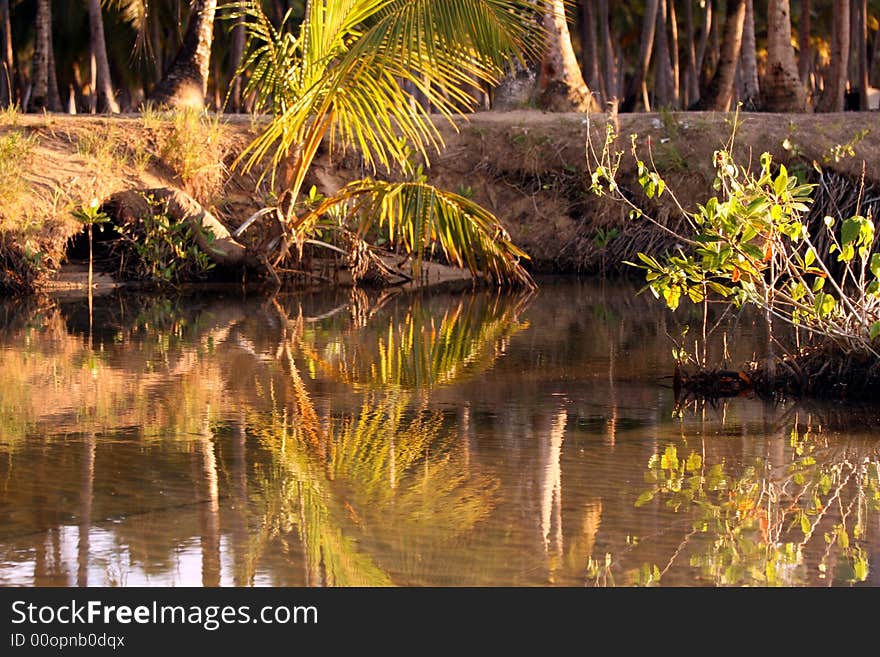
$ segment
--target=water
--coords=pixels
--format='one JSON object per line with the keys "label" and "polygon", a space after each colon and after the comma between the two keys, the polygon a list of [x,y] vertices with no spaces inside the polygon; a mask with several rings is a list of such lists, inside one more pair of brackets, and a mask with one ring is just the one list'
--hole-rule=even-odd
{"label": "water", "polygon": [[[544,280],[535,296],[482,293],[420,295],[341,291],[261,297],[232,292],[158,296],[114,295],[96,298],[91,328],[83,299],[6,302],[0,313],[0,585],[53,586],[436,586],[875,586],[880,584],[880,444],[875,433],[877,410],[838,405],[773,404],[745,397],[711,403],[676,402],[669,384],[672,342],[688,323],[688,349],[699,326],[699,308],[669,313],[632,285],[620,282]],[[749,359],[767,342],[764,329],[744,316],[730,316],[712,336],[712,358],[726,347],[734,363]]]}

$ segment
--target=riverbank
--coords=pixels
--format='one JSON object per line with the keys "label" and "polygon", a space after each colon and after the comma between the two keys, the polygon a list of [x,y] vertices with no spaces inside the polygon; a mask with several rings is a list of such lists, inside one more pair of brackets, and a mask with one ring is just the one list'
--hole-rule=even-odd
{"label": "riverbank", "polygon": [[[4,113],[0,119],[0,289],[23,292],[59,284],[63,265],[84,260],[83,226],[74,216],[74,211],[127,190],[161,188],[185,191],[232,232],[251,214],[272,202],[272,192],[256,171],[246,175],[233,166],[236,157],[256,133],[258,122],[247,116],[164,115],[153,113],[109,117]],[[590,194],[586,150],[588,135],[601,150],[608,116],[523,111],[478,113],[457,121],[455,127],[437,120],[447,148],[430,156],[429,181],[477,201],[497,215],[515,242],[529,254],[532,272],[582,274],[621,271],[637,252],[658,253],[671,246],[668,236],[645,222],[628,220],[626,209]],[[810,217],[818,221],[826,214],[843,215],[861,199],[863,213],[879,203],[880,175],[880,112],[795,115],[699,113],[624,114],[614,119],[621,149],[627,149],[633,133],[646,160],[650,142],[654,163],[687,208],[712,196],[712,153],[727,144],[735,127],[734,156],[739,160],[756,162],[764,150],[793,171],[813,180],[824,171]],[[327,193],[366,173],[356,153],[320,156],[306,184]],[[619,177],[641,207],[662,220],[675,221],[675,209],[668,195],[650,200],[641,196],[633,168],[624,159]],[[858,195],[862,175],[866,188]]]}

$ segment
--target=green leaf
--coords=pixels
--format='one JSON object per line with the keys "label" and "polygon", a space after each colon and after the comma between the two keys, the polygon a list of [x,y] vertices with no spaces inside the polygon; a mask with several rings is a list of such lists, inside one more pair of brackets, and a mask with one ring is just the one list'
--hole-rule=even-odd
{"label": "green leaf", "polygon": [[815,262],[816,258],[816,254],[813,248],[809,248],[806,253],[804,257],[804,263],[806,267],[810,266]]}
{"label": "green leaf", "polygon": [[869,268],[871,272],[876,278],[880,279],[880,253],[873,253],[870,260]]}
{"label": "green leaf", "polygon": [[841,241],[843,245],[853,244],[859,237],[862,228],[861,224],[860,217],[853,217],[844,221],[844,222],[841,228]]}
{"label": "green leaf", "polygon": [[872,324],[869,331],[870,339],[873,340],[880,336],[880,320]]}
{"label": "green leaf", "polygon": [[788,185],[789,179],[787,170],[785,166],[781,164],[780,168],[780,172],[776,179],[774,183],[774,190],[777,195],[782,195],[786,190]]}
{"label": "green leaf", "polygon": [[665,286],[662,292],[668,308],[675,311],[679,306],[681,295],[681,288],[677,285],[673,285],[669,286]]}

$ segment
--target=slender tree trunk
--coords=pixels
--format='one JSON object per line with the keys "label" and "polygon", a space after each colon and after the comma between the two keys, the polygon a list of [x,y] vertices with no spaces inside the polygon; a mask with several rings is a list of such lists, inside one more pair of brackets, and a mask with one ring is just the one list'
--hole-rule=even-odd
{"label": "slender tree trunk", "polygon": [[50,31],[50,40],[48,54],[49,76],[48,80],[49,96],[49,102],[51,107],[58,108],[52,111],[63,111],[61,98],[57,80],[57,72],[54,54],[54,47],[52,39],[52,34]]}
{"label": "slender tree trunk", "polygon": [[811,0],[801,0],[801,12],[799,26],[799,35],[798,39],[799,55],[799,75],[803,84],[807,86],[811,70],[812,57],[811,36]]}
{"label": "slender tree trunk", "polygon": [[743,40],[741,53],[742,95],[742,103],[747,111],[752,111],[758,108],[760,96],[756,54],[754,4],[753,0],[746,0],[746,14],[743,32]]}
{"label": "slender tree trunk", "polygon": [[849,14],[850,0],[834,0],[832,52],[830,65],[826,73],[824,83],[824,92],[820,100],[818,110],[825,112],[843,112],[847,81],[847,72],[849,57],[850,18]]}
{"label": "slender tree trunk", "polygon": [[15,103],[16,99],[15,88],[13,81],[14,74],[12,32],[9,0],[0,0],[0,36],[3,36],[0,40],[0,107],[4,107]]}
{"label": "slender tree trunk", "polygon": [[714,23],[713,0],[706,0],[701,29],[699,46],[697,51],[696,68],[698,88],[694,102],[698,101],[703,89],[707,84],[711,76],[708,72],[706,57],[709,39],[710,34],[714,28]]}
{"label": "slender tree trunk", "polygon": [[582,57],[582,72],[588,87],[601,96],[603,107],[608,98],[599,70],[600,65],[597,31],[596,13],[593,0],[582,0],[581,31]]}
{"label": "slender tree trunk", "polygon": [[874,32],[869,78],[870,85],[874,87],[880,86],[880,30]]}
{"label": "slender tree trunk", "polygon": [[676,108],[680,108],[680,100],[682,96],[681,86],[682,84],[681,67],[679,49],[680,49],[677,13],[675,6],[675,0],[668,0],[668,7],[670,38],[671,61],[672,73],[673,104]]}
{"label": "slender tree trunk", "polygon": [[[790,16],[790,0],[768,0],[768,15],[767,60],[765,77],[762,83],[762,109],[771,112],[802,112],[806,110],[806,102],[805,91],[800,79],[792,41],[792,32]],[[848,31],[848,17],[846,23]]]}
{"label": "slender tree trunk", "polygon": [[210,60],[213,38],[213,29],[217,0],[195,0],[192,7],[188,24],[181,47],[170,68],[153,91],[152,98],[157,104],[179,107],[189,107],[204,108],[210,65]]}
{"label": "slender tree trunk", "polygon": [[50,0],[38,0],[35,25],[36,35],[33,58],[32,88],[28,104],[28,111],[35,112],[45,110],[56,112],[61,111],[60,98],[57,88],[57,81],[53,80],[55,68],[52,41],[52,27],[51,4]]}
{"label": "slender tree trunk", "polygon": [[242,82],[241,77],[238,73],[238,69],[241,64],[246,42],[246,32],[243,18],[239,18],[232,31],[232,41],[230,55],[230,74],[232,82],[231,87],[230,98],[231,108],[233,112],[238,113],[242,111]]}
{"label": "slender tree trunk", "polygon": [[602,44],[603,60],[603,74],[606,93],[605,102],[610,103],[619,98],[620,90],[617,71],[615,50],[611,32],[608,0],[598,0],[599,27]]}
{"label": "slender tree trunk", "polygon": [[670,59],[670,52],[667,31],[667,0],[659,0],[656,16],[656,30],[655,34],[656,50],[654,57],[654,66],[655,76],[654,83],[655,101],[655,108],[668,107],[673,104],[673,74]]}
{"label": "slender tree trunk", "polygon": [[632,83],[627,90],[621,111],[633,111],[638,103],[638,98],[645,84],[650,66],[654,46],[659,0],[646,0],[641,33],[638,60],[635,74],[632,79]]}
{"label": "slender tree trunk", "polygon": [[106,46],[101,8],[101,0],[89,0],[88,4],[90,32],[90,41],[91,51],[96,63],[96,81],[97,111],[101,113],[119,113],[120,109],[113,89]]}
{"label": "slender tree trunk", "polygon": [[697,110],[722,111],[729,111],[733,97],[735,78],[741,49],[746,10],[746,0],[728,0],[727,4],[724,31],[720,48],[718,64],[705,92],[693,108]]}
{"label": "slender tree trunk", "polygon": [[538,105],[543,109],[551,111],[595,111],[598,106],[583,78],[572,44],[566,16],[564,0],[553,0],[551,7],[544,16],[544,25],[549,42],[541,66],[541,72],[539,78]]}
{"label": "slender tree trunk", "polygon": [[856,47],[857,57],[857,77],[859,85],[860,95],[860,109],[863,111],[869,110],[869,95],[868,95],[870,83],[869,78],[870,73],[868,62],[868,32],[867,28],[868,16],[868,5],[867,0],[856,0],[858,11],[858,24],[857,34],[858,42]]}
{"label": "slender tree trunk", "polygon": [[687,107],[697,100],[699,93],[699,82],[697,72],[697,62],[695,42],[696,34],[695,36],[693,9],[693,0],[685,0],[685,43],[686,65],[684,76],[684,106]]}

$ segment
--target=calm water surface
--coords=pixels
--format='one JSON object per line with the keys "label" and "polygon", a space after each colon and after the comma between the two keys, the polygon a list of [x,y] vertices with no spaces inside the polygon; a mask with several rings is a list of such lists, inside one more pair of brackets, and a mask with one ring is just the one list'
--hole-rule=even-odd
{"label": "calm water surface", "polygon": [[[672,341],[687,323],[698,326],[698,312],[669,313],[625,283],[546,280],[536,295],[333,292],[265,297],[228,293],[169,296],[110,295],[96,299],[91,327],[85,301],[60,299],[0,304],[0,585],[53,586],[370,586],[477,585],[500,586],[877,586],[880,582],[880,444],[876,410],[835,405],[772,404],[743,397],[713,404],[677,403],[669,387]],[[714,349],[727,348],[734,362],[751,358],[767,342],[761,326],[734,316],[714,333]]]}

